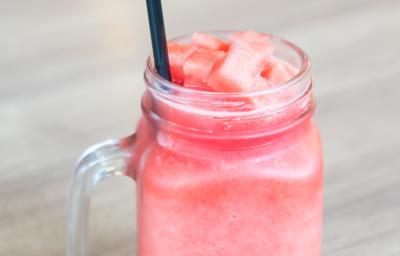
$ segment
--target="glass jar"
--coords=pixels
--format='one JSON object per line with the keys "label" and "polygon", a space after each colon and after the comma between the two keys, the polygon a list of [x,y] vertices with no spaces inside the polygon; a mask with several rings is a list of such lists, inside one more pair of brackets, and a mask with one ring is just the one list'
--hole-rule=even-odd
{"label": "glass jar", "polygon": [[[196,91],[166,81],[157,75],[150,57],[144,75],[147,89],[142,98],[142,108],[143,116],[138,123],[136,134],[122,140],[113,140],[94,146],[85,153],[79,162],[71,191],[69,211],[69,256],[84,256],[89,193],[97,182],[108,176],[123,175],[133,178],[137,185],[137,256],[190,256],[194,255],[215,256],[271,255],[288,256],[320,256],[321,250],[323,166],[321,144],[318,130],[312,119],[315,103],[312,93],[312,84],[309,59],[303,51],[291,43],[278,37],[269,36],[275,48],[275,57],[285,60],[299,70],[291,80],[274,88],[246,93],[229,93]],[[217,37],[226,38],[228,32],[214,32]],[[187,42],[191,37],[182,36],[176,42]]]}

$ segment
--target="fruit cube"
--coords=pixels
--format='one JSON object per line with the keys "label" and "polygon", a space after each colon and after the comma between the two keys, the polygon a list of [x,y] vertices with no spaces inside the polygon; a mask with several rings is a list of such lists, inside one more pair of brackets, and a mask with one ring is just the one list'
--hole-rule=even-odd
{"label": "fruit cube", "polygon": [[191,45],[179,44],[174,42],[170,42],[169,44],[168,42],[168,49],[170,68],[171,72],[172,80],[174,83],[183,84],[184,80],[184,78],[183,65],[185,61],[197,48],[196,46]]}
{"label": "fruit cube", "polygon": [[228,51],[230,46],[230,44],[226,43],[211,35],[202,33],[194,33],[192,39],[192,44],[198,47],[203,48],[214,50]]}
{"label": "fruit cube", "polygon": [[184,84],[186,85],[207,86],[207,79],[214,66],[225,57],[226,53],[222,51],[200,48],[193,53],[190,57],[188,57],[183,66],[183,71],[185,79]]}
{"label": "fruit cube", "polygon": [[267,36],[256,34],[254,36],[253,32],[245,32],[242,34],[236,34],[236,36],[226,57],[219,65],[217,65],[208,78],[208,83],[210,87],[216,91],[227,92],[233,92],[252,91],[255,84],[255,77],[260,74],[269,57],[273,52],[273,48]]}

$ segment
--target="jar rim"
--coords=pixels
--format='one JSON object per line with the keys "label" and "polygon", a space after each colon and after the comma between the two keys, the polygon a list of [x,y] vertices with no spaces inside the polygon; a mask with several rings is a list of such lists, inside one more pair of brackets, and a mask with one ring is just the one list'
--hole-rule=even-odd
{"label": "jar rim", "polygon": [[[190,95],[203,96],[209,98],[220,98],[255,97],[263,95],[273,94],[291,88],[306,78],[310,71],[310,60],[307,54],[303,50],[293,43],[280,37],[266,33],[260,33],[269,37],[271,41],[285,45],[294,51],[300,59],[300,66],[296,74],[292,78],[285,82],[270,88],[266,88],[259,90],[247,92],[225,92],[203,91],[185,87],[167,80],[159,75],[155,68],[152,55],[149,56],[147,60],[145,74],[145,79],[148,85],[152,90],[164,92],[175,92],[181,95],[189,94]],[[211,31],[199,31],[203,33],[215,35],[226,35],[240,31],[230,30],[213,30]],[[176,42],[185,39],[191,39],[192,33],[172,38],[169,42]]]}

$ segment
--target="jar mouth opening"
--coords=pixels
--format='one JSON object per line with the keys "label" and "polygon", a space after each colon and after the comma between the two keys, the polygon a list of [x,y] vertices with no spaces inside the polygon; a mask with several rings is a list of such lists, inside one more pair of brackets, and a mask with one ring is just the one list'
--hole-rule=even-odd
{"label": "jar mouth opening", "polygon": [[[290,80],[272,87],[250,92],[223,92],[203,91],[185,87],[167,80],[160,76],[156,70],[155,67],[152,55],[149,56],[147,61],[145,73],[145,79],[149,88],[159,93],[168,95],[177,94],[184,98],[185,96],[213,98],[218,99],[235,98],[254,97],[275,94],[287,90],[289,90],[303,81],[309,76],[310,68],[310,61],[307,54],[297,46],[289,41],[277,36],[265,33],[262,34],[269,36],[270,40],[277,44],[283,45],[295,53],[300,62],[297,68],[297,72]],[[206,33],[221,37],[239,31],[220,30],[222,31],[201,31],[201,33]],[[192,34],[188,34],[171,39],[170,42],[180,42],[186,40],[191,39]]]}

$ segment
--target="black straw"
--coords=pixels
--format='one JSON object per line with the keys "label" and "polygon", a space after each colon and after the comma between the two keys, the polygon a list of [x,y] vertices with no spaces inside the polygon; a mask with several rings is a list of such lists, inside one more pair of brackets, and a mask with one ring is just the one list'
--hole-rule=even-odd
{"label": "black straw", "polygon": [[160,75],[166,80],[171,81],[170,67],[169,63],[166,36],[163,16],[161,0],[146,0],[147,4],[148,15],[149,21],[152,44],[154,60],[155,65],[156,69]]}

